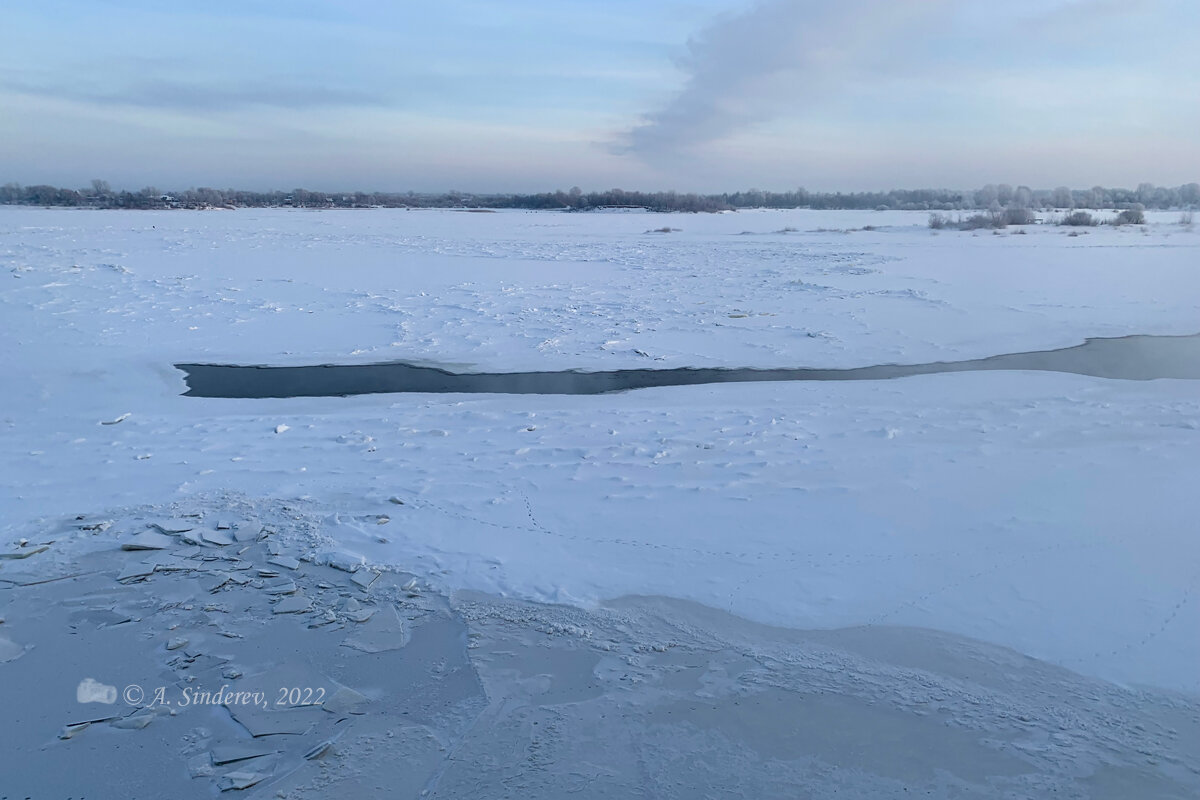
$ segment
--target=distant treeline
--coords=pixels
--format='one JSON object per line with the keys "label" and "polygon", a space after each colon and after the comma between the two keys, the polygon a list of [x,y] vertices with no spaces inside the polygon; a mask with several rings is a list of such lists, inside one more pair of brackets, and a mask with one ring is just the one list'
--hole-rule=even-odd
{"label": "distant treeline", "polygon": [[1047,209],[1126,209],[1137,205],[1149,209],[1188,209],[1200,206],[1200,184],[1192,183],[1170,188],[1144,183],[1133,189],[1095,187],[1080,190],[1061,187],[1050,190],[1033,190],[1026,186],[988,185],[974,191],[931,189],[849,193],[810,192],[802,188],[781,193],[752,189],[733,193],[709,194],[627,191],[619,189],[587,193],[579,189],[533,194],[476,194],[452,191],[447,193],[323,192],[304,190],[260,192],[230,189],[195,188],[165,193],[151,186],[135,192],[113,190],[105,180],[93,180],[88,188],[68,189],[45,185],[23,186],[11,182],[0,187],[0,204],[134,209],[248,207],[349,208],[387,207],[396,208],[476,208],[555,209],[576,211],[628,207],[667,212],[711,212],[747,208],[784,208],[946,211],[980,209],[1040,208]]}

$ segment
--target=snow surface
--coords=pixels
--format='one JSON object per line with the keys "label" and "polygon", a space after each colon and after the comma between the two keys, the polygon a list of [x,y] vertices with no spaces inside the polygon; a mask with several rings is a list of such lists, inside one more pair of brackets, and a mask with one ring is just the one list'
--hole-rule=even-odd
{"label": "snow surface", "polygon": [[710,366],[841,367],[968,358],[1073,345],[1090,336],[1197,333],[1200,234],[1172,224],[1176,215],[1151,215],[1152,226],[1070,232],[1046,225],[1023,235],[929,231],[923,213],[802,211],[693,215],[258,210],[134,212],[0,208],[0,351],[5,352],[0,422],[0,535],[5,543],[65,514],[236,491],[250,497],[305,497],[328,509],[325,532],[375,561],[417,571],[442,590],[471,589],[584,605],[628,594],[671,595],[772,624],[812,628],[869,624],[918,626],[976,637],[1106,679],[1200,692],[1200,547],[1196,533],[1200,392],[1188,381],[1125,382],[1045,373],[958,373],[882,382],[702,385],[592,397],[405,395],[269,400],[187,399],[176,361],[297,364],[408,360],[482,370]]}

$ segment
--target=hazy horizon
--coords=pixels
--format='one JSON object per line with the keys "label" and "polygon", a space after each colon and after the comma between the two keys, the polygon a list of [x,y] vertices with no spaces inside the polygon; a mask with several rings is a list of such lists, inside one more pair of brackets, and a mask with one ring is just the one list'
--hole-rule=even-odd
{"label": "hazy horizon", "polygon": [[178,9],[136,0],[103,3],[67,2],[53,9],[21,0],[8,9],[9,45],[1,55],[0,180],[79,187],[98,177],[118,188],[232,187],[260,191],[301,187],[332,191],[520,193],[570,188],[714,193],[749,188],[852,192],[924,187],[964,189],[1016,181],[1036,188],[1181,184],[1200,174],[1193,133],[1200,121],[1200,57],[1189,38],[1200,22],[1200,7],[1182,0],[1019,0],[985,7],[944,1],[846,0],[835,5],[798,0],[683,0],[584,2],[556,7],[520,0],[499,7],[476,0],[453,0],[433,8],[398,8],[386,3],[225,3]]}
{"label": "hazy horizon", "polygon": [[[15,184],[23,187],[48,186],[57,189],[75,190],[87,194],[95,193],[93,182],[99,179],[113,193],[127,192],[135,194],[149,188],[169,194],[199,190],[229,191],[287,195],[297,190],[330,195],[352,195],[357,193],[396,196],[411,194],[423,197],[441,197],[458,195],[474,197],[538,196],[568,191],[568,185],[562,184],[523,191],[481,191],[465,186],[442,189],[417,190],[408,188],[388,189],[373,187],[334,187],[315,185],[230,186],[211,183],[195,183],[188,186],[168,185],[160,181],[139,185],[124,185],[102,178],[93,178],[76,185],[55,185],[40,181],[10,181],[0,174],[0,186]],[[999,181],[979,186],[891,186],[849,190],[836,187],[731,186],[713,191],[688,192],[669,187],[646,188],[637,186],[591,187],[571,184],[570,189],[579,189],[585,195],[621,191],[636,195],[650,195],[671,193],[715,197],[756,192],[764,194],[786,194],[800,190],[814,196],[883,194],[913,192],[961,193],[968,198],[987,188],[1029,189],[1038,195],[1052,192],[1060,187],[1033,185],[1011,181]],[[1143,181],[1123,186],[1092,183],[1084,185],[1064,187],[1074,192],[1086,192],[1096,186],[1109,191],[1130,192],[1147,183],[1155,188],[1173,190],[1191,185],[1198,181],[1177,180],[1161,184]]]}

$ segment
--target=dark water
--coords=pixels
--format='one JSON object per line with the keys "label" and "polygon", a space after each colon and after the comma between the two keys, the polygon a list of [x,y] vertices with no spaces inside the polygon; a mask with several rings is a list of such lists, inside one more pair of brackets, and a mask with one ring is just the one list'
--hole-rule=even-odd
{"label": "dark water", "polygon": [[1200,379],[1200,334],[1185,336],[1136,336],[1088,339],[1084,344],[1064,349],[999,355],[981,359],[906,365],[882,365],[843,369],[784,368],[780,369],[724,368],[635,369],[596,372],[566,371],[494,373],[459,373],[401,362],[359,365],[270,366],[202,364],[175,364],[186,373],[187,396],[234,398],[285,398],[409,392],[436,393],[596,394],[643,388],[735,382],[884,380],[934,373],[995,370],[1035,370],[1078,374],[1112,379],[1143,380],[1163,378]]}

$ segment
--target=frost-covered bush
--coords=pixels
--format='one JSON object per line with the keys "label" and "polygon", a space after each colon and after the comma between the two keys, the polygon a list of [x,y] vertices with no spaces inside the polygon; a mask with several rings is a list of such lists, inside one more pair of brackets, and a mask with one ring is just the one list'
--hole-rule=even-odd
{"label": "frost-covered bush", "polygon": [[1083,211],[1076,211],[1064,216],[1060,222],[1060,225],[1089,227],[1097,225],[1097,221],[1089,212]]}
{"label": "frost-covered bush", "polygon": [[958,222],[957,226],[960,230],[997,229],[1006,227],[1005,215],[1001,212],[992,212],[987,214],[976,214],[969,217]]}
{"label": "frost-covered bush", "polygon": [[1115,225],[1133,224],[1138,225],[1145,224],[1145,216],[1143,208],[1140,204],[1137,204],[1127,209],[1121,211],[1114,220]]}
{"label": "frost-covered bush", "polygon": [[1034,213],[1031,209],[1023,207],[1009,207],[1004,212],[1004,223],[1011,225],[1027,225],[1036,223],[1036,217]]}
{"label": "frost-covered bush", "polygon": [[935,213],[930,215],[928,226],[933,229],[977,230],[984,229],[1004,229],[1009,223],[1006,211],[995,210],[985,213],[978,213],[965,218],[960,217],[954,220],[949,219],[946,215]]}

